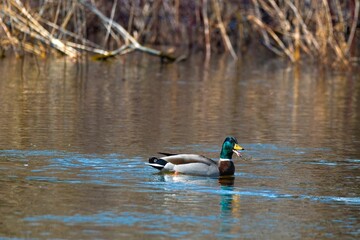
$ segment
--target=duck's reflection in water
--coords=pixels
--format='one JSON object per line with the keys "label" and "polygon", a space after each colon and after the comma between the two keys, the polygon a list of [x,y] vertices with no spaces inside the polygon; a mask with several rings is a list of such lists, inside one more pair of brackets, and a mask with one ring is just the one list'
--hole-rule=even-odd
{"label": "duck's reflection in water", "polygon": [[234,185],[235,177],[222,177],[218,179],[200,177],[185,175],[163,174],[155,174],[157,181],[161,182],[174,183],[169,185],[167,184],[162,187],[166,190],[170,190],[169,195],[165,195],[171,199],[164,199],[164,204],[169,200],[169,203],[173,203],[178,194],[174,193],[174,191],[184,191],[199,192],[199,196],[194,197],[193,195],[188,195],[186,202],[193,201],[195,202],[204,201],[203,197],[198,197],[203,196],[204,192],[220,196],[219,201],[219,216],[218,214],[219,225],[218,234],[221,239],[233,238],[239,235],[240,230],[241,232],[240,219],[240,196],[234,189]]}
{"label": "duck's reflection in water", "polygon": [[239,225],[240,217],[240,194],[234,194],[234,183],[235,177],[225,177],[223,178],[219,178],[219,182],[221,187],[220,210],[220,219],[219,232],[222,238],[231,238],[231,236],[238,236],[240,228],[240,223]]}

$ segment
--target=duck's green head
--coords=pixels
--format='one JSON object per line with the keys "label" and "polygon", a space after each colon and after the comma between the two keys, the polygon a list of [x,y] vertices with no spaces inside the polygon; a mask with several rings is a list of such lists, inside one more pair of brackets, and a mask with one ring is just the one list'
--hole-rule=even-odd
{"label": "duck's green head", "polygon": [[238,155],[236,156],[241,156],[240,151],[245,149],[239,145],[237,139],[234,137],[229,136],[228,138],[227,136],[223,143],[222,148],[220,155],[220,158],[223,159],[232,159],[233,152],[234,153]]}

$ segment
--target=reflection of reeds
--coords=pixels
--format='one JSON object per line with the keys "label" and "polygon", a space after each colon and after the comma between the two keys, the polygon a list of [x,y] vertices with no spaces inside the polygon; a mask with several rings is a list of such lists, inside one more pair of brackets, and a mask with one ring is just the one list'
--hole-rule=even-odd
{"label": "reflection of reeds", "polygon": [[356,31],[359,15],[359,0],[342,1],[336,0],[305,1],[295,0],[276,0],[226,1],[215,0],[185,1],[176,0],[172,1],[158,0],[146,1],[115,0],[111,1],[99,0],[95,1],[83,0],[42,1],[24,0],[1,0],[0,5],[0,48],[6,49],[11,47],[17,53],[24,51],[46,56],[50,47],[68,56],[76,58],[90,52],[105,57],[128,53],[134,50],[144,51],[168,60],[176,60],[169,55],[154,49],[144,47],[139,43],[182,48],[187,45],[191,48],[204,50],[208,58],[212,51],[228,51],[235,60],[248,45],[251,35],[256,36],[258,32],[265,46],[278,55],[286,55],[292,62],[296,62],[303,56],[309,56],[320,60],[325,63],[334,62],[348,65],[351,61],[351,53],[355,48]]}

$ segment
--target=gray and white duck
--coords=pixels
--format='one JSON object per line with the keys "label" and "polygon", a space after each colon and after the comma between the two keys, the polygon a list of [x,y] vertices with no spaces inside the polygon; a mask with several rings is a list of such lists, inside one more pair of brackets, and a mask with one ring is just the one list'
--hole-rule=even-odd
{"label": "gray and white duck", "polygon": [[232,158],[234,152],[238,157],[242,157],[240,151],[245,149],[239,145],[237,140],[235,137],[227,136],[223,142],[220,154],[220,159],[217,161],[206,157],[201,155],[193,154],[181,154],[163,153],[159,152],[159,154],[165,155],[162,157],[153,157],[149,158],[149,165],[163,172],[172,172],[176,174],[184,174],[193,175],[214,177],[225,176],[230,176],[234,175],[235,167]]}

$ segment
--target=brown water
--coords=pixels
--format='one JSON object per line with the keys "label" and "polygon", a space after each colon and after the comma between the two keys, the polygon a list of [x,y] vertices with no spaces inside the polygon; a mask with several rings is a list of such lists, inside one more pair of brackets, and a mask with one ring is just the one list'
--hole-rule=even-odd
{"label": "brown water", "polygon": [[[214,59],[207,65],[197,56],[179,64],[161,65],[157,59],[142,55],[136,55],[111,62],[91,62],[78,64],[62,59],[42,61],[27,57],[24,61],[8,58],[0,61],[0,191],[0,239],[172,239],[358,239],[360,235],[360,77],[358,73],[326,73],[310,66],[294,67],[277,60],[247,59],[237,62],[221,57]],[[163,175],[144,164],[150,156],[156,155],[157,151],[200,153],[213,158],[218,158],[221,143],[227,135],[235,135],[246,150],[243,159],[235,159],[236,171],[235,178],[226,182],[204,177]]]}

